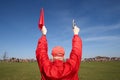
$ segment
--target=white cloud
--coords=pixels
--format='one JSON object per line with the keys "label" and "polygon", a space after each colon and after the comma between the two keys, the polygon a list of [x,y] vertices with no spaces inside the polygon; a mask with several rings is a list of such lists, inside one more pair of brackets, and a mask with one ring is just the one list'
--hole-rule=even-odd
{"label": "white cloud", "polygon": [[113,30],[120,29],[120,23],[113,25],[102,26],[98,26],[90,27],[88,29],[88,27],[82,30],[81,29],[81,33],[95,33],[107,31]]}
{"label": "white cloud", "polygon": [[99,41],[104,40],[102,41],[107,40],[105,41],[114,40],[120,40],[120,37],[118,36],[103,36],[99,37],[92,37],[84,39],[82,40],[87,41]]}

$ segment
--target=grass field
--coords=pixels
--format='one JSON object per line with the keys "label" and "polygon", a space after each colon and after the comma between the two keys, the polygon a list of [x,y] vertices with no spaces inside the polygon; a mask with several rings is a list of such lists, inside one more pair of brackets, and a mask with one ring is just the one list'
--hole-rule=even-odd
{"label": "grass field", "polygon": [[[82,62],[81,65],[81,69],[80,67],[79,74],[80,80],[120,80],[120,62],[89,62],[91,63],[86,62]],[[39,70],[37,64],[38,63],[5,63],[1,62],[0,65],[0,80],[40,80],[40,75]]]}

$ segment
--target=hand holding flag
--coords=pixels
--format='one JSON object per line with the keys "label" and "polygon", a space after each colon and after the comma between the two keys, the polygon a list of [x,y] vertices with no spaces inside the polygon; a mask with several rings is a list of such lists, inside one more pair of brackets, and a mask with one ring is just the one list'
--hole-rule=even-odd
{"label": "hand holding flag", "polygon": [[38,26],[44,36],[45,34],[46,36],[47,30],[44,23],[44,11],[42,7],[40,14],[39,23],[38,21]]}

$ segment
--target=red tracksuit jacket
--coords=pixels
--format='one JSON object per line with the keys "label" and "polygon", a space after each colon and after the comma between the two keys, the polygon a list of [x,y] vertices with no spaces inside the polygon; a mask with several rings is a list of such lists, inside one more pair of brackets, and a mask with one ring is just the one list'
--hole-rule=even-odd
{"label": "red tracksuit jacket", "polygon": [[81,60],[82,52],[82,42],[81,38],[77,35],[75,35],[73,36],[72,45],[72,49],[70,54],[70,58],[64,62],[60,60],[56,60],[52,62],[52,61],[49,60],[48,56],[47,52],[48,54],[48,45],[47,40],[45,35],[44,35],[39,39],[36,51],[36,57],[38,64],[41,74],[41,78],[42,76],[41,80],[79,80],[78,76],[78,72]]}

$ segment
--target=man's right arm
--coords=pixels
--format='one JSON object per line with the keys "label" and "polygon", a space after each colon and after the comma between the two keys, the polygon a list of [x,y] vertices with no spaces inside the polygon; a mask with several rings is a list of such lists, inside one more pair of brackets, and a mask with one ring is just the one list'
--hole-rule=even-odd
{"label": "man's right arm", "polygon": [[74,70],[78,70],[79,68],[80,63],[82,55],[82,41],[80,37],[79,38],[79,33],[80,29],[75,25],[73,25],[73,31],[74,35],[72,41],[72,50],[70,56],[70,62],[73,62],[71,67],[76,69],[72,69]]}
{"label": "man's right arm", "polygon": [[79,69],[80,61],[81,63],[82,53],[82,41],[80,37],[78,36],[80,35],[75,35],[73,36],[72,45],[72,50],[70,56],[70,62],[72,62],[72,67],[76,69],[74,70],[78,70]]}
{"label": "man's right arm", "polygon": [[66,61],[64,68],[63,75],[69,75],[72,71],[73,74],[78,72],[78,71],[80,64],[82,56],[82,41],[78,34],[79,33],[79,29],[76,25],[73,29],[74,35],[72,41],[72,49],[70,54],[70,58]]}

